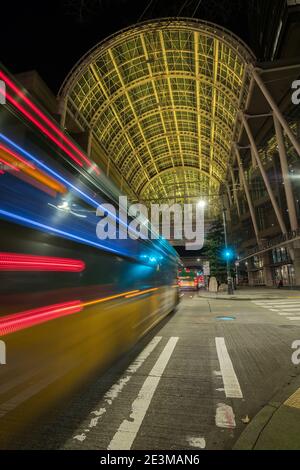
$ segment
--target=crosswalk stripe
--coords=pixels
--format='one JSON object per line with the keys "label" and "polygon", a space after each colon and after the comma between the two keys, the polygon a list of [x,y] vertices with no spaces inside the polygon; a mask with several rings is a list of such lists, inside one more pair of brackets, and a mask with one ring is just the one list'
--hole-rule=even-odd
{"label": "crosswalk stripe", "polygon": [[271,303],[273,304],[263,305],[259,305],[260,307],[265,308],[287,308],[285,307],[291,308],[300,309],[300,304],[293,304],[287,303],[283,304]]}
{"label": "crosswalk stripe", "polygon": [[286,319],[296,321],[300,320],[300,304],[299,300],[286,299],[284,300],[280,300],[258,301],[251,301],[256,305],[262,308],[267,309],[271,312],[276,312],[280,316],[284,316]]}
{"label": "crosswalk stripe", "polygon": [[265,308],[278,308],[282,309],[283,308],[289,308],[300,309],[300,305],[289,304],[288,303],[286,304],[277,305],[279,304],[273,304],[266,306],[268,305],[262,306]]}
{"label": "crosswalk stripe", "polygon": [[273,300],[272,301],[268,301],[260,302],[258,303],[265,304],[276,304],[274,303],[279,304],[300,304],[300,301],[299,300],[295,301],[287,300],[283,301]]}
{"label": "crosswalk stripe", "polygon": [[287,311],[296,312],[300,312],[300,308],[292,308],[286,307],[279,310],[282,311]]}
{"label": "crosswalk stripe", "polygon": [[300,311],[299,313],[291,312],[287,312],[281,311],[277,313],[282,316],[287,316],[292,314],[295,315],[300,315]]}

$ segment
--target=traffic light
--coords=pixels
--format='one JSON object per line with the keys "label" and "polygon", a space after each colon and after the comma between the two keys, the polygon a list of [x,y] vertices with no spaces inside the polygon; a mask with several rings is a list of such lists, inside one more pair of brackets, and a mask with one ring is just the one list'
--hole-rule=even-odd
{"label": "traffic light", "polygon": [[230,247],[225,247],[222,251],[222,258],[227,261],[231,261],[235,258],[235,254],[234,250]]}

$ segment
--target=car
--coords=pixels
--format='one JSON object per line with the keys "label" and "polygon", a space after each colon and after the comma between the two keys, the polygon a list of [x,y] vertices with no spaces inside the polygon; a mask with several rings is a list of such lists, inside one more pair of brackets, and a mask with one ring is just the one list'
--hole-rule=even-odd
{"label": "car", "polygon": [[178,279],[178,284],[181,290],[182,289],[187,289],[194,290],[198,290],[198,281],[197,276],[179,276]]}

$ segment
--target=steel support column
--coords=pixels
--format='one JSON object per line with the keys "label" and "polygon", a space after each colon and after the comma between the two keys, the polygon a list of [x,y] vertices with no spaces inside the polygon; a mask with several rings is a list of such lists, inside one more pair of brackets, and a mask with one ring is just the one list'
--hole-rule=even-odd
{"label": "steel support column", "polygon": [[244,173],[243,167],[240,156],[239,150],[236,144],[235,146],[234,146],[237,158],[237,161],[243,185],[249,209],[254,230],[258,246],[260,246],[260,242],[258,226],[257,224],[254,206],[253,206],[248,186]]}
{"label": "steel support column", "polygon": [[233,195],[234,199],[237,209],[237,211],[239,219],[240,219],[240,210],[239,203],[237,195],[236,183],[233,170],[231,166],[230,165],[229,169],[233,186]]}
{"label": "steel support column", "polygon": [[252,72],[254,78],[259,87],[277,118],[285,131],[291,142],[300,157],[300,143],[290,128],[287,122],[275,101],[256,69],[253,69]]}
{"label": "steel support column", "polygon": [[93,140],[93,133],[90,129],[89,132],[87,146],[87,154],[89,158],[91,157],[91,153]]}
{"label": "steel support column", "polygon": [[106,175],[108,177],[109,177],[110,171],[110,166],[111,160],[109,157],[107,160]]}
{"label": "steel support column", "polygon": [[247,134],[253,152],[255,157],[263,179],[268,193],[275,213],[280,227],[283,234],[287,232],[287,230],[284,221],[282,217],[281,213],[271,186],[266,172],[261,161],[255,141],[253,136],[249,125],[243,113],[242,114],[242,118],[243,124]]}
{"label": "steel support column", "polygon": [[229,206],[230,208],[232,205],[232,200],[229,186],[230,185],[226,184],[227,198],[228,198]]}
{"label": "steel support column", "polygon": [[66,122],[67,104],[67,98],[61,98],[58,104],[58,110],[60,117],[60,125],[62,129],[65,129]]}
{"label": "steel support column", "polygon": [[298,226],[295,204],[291,182],[289,176],[289,172],[286,152],[282,129],[279,121],[275,114],[273,114],[274,124],[276,135],[279,153],[280,161],[285,192],[287,203],[288,210],[291,230],[297,230]]}

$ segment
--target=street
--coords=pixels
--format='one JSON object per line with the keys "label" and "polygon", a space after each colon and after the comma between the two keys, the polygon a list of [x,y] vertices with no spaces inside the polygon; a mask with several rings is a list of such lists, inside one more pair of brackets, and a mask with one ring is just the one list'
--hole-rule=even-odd
{"label": "street", "polygon": [[19,448],[46,449],[144,449],[232,449],[243,431],[274,395],[290,385],[299,373],[300,367],[292,363],[292,343],[300,338],[300,295],[273,292],[273,298],[252,300],[214,299],[204,298],[194,292],[184,292],[178,311],[170,315],[115,364],[103,376],[95,377],[75,394],[70,401],[64,403],[53,413],[29,429],[20,442],[14,443]]}

